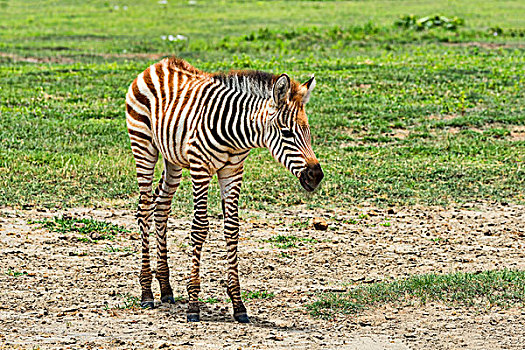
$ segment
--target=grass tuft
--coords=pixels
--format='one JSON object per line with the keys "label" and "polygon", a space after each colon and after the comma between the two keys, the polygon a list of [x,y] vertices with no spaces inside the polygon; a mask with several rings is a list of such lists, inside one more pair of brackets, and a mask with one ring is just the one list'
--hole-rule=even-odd
{"label": "grass tuft", "polygon": [[391,303],[406,305],[417,303],[423,304],[433,301],[437,301],[452,305],[481,308],[520,306],[525,305],[525,271],[505,270],[486,271],[477,273],[429,274],[413,276],[399,281],[377,283],[370,285],[360,285],[348,292],[342,293],[328,293],[323,295],[316,301],[307,306],[312,315],[323,318],[331,318],[336,313],[351,314],[357,314],[368,308],[382,304]]}
{"label": "grass tuft", "polygon": [[274,297],[275,296],[273,292],[270,292],[262,290],[259,290],[255,291],[243,291],[241,294],[242,299],[246,300],[249,299],[270,299]]}
{"label": "grass tuft", "polygon": [[15,271],[12,269],[10,267],[6,273],[6,275],[14,277],[27,276],[28,274],[27,272],[23,271],[24,272]]}
{"label": "grass tuft", "polygon": [[46,219],[39,221],[34,222],[42,225],[40,226],[54,232],[65,233],[78,233],[84,235],[84,236],[78,238],[79,241],[86,242],[90,242],[90,239],[95,241],[98,240],[113,240],[118,233],[129,233],[130,231],[121,226],[89,218],[76,218],[64,215],[60,217],[58,216],[50,219]]}
{"label": "grass tuft", "polygon": [[296,243],[299,242],[313,243],[317,243],[317,240],[316,240],[312,238],[304,238],[298,237],[291,235],[287,236],[283,235],[278,235],[266,240],[265,241],[265,242],[269,242],[274,244],[277,247],[283,249],[291,248],[296,247]]}

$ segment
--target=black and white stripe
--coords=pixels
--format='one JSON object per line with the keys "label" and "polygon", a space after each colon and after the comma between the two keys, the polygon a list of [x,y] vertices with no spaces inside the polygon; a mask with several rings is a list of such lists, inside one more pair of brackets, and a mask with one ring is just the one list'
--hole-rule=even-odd
{"label": "black and white stripe", "polygon": [[[194,216],[191,231],[193,254],[192,268],[187,287],[189,296],[188,321],[199,321],[198,295],[200,290],[199,270],[202,248],[208,232],[207,195],[210,181],[214,173],[218,176],[224,212],[224,228],[227,245],[229,266],[227,291],[233,303],[234,317],[240,322],[248,322],[239,287],[237,250],[239,229],[238,205],[244,162],[251,148],[266,147],[276,159],[298,177],[304,188],[310,191],[316,188],[324,175],[311,147],[309,126],[304,109],[315,83],[314,78],[301,85],[293,81],[285,74],[279,76],[257,71],[235,71],[228,74],[213,74],[202,72],[180,59],[171,58],[153,65],[140,74],[131,85],[126,97],[127,122],[132,150],[136,163],[139,194],[138,222],[142,236],[142,267],[140,275],[143,307],[153,307],[152,278],[149,255],[149,230],[154,216],[157,245],[157,274],[163,302],[174,302],[169,276],[167,256],[166,224],[173,196],[181,180],[181,168],[189,168],[193,186]],[[155,165],[160,152],[164,160],[164,173],[154,193],[152,186]]]}

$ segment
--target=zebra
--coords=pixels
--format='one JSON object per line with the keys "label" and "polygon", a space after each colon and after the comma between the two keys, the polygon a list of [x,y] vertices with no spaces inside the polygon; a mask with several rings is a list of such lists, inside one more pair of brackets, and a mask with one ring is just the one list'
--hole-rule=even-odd
{"label": "zebra", "polygon": [[[199,275],[201,251],[208,232],[207,203],[208,188],[212,177],[217,174],[221,194],[225,236],[227,247],[228,272],[227,293],[232,302],[234,319],[242,324],[250,322],[242,300],[238,274],[237,250],[239,233],[238,202],[243,172],[243,165],[251,149],[264,147],[297,178],[304,189],[310,192],[316,189],[324,176],[320,165],[312,149],[310,129],[304,108],[316,83],[314,76],[302,85],[294,81],[286,74],[277,75],[255,70],[233,70],[228,73],[209,73],[199,70],[180,58],[165,58],[139,74],[130,86],[126,96],[126,118],[132,153],[135,159],[139,193],[137,218],[142,238],[142,265],[139,278],[142,291],[141,307],[154,308],[154,299],[151,288],[152,280],[149,251],[149,232],[153,220],[155,225],[157,248],[157,268],[156,277],[160,286],[161,302],[175,303],[169,279],[166,233],[168,216],[170,212],[172,199],[181,181],[182,168],[189,169],[193,191],[194,213],[191,228],[192,266],[187,285],[188,298],[187,321],[196,322],[200,321],[199,304],[200,280]],[[165,167],[154,193],[152,187],[155,167],[160,153]]]}

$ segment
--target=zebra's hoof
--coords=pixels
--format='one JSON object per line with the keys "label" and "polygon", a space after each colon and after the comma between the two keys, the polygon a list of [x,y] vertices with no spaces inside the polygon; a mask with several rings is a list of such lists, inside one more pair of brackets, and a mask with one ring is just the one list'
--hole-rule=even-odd
{"label": "zebra's hoof", "polygon": [[141,303],[141,307],[144,309],[153,309],[154,307],[154,301],[152,300],[148,300],[150,301],[142,301]]}
{"label": "zebra's hoof", "polygon": [[165,296],[161,298],[161,302],[164,303],[175,304],[175,300],[174,300],[173,296]]}
{"label": "zebra's hoof", "polygon": [[234,318],[237,322],[242,323],[250,323],[250,321],[246,313],[242,313],[244,314],[234,315]]}
{"label": "zebra's hoof", "polygon": [[195,313],[188,313],[187,316],[187,322],[199,322],[200,320],[200,315]]}

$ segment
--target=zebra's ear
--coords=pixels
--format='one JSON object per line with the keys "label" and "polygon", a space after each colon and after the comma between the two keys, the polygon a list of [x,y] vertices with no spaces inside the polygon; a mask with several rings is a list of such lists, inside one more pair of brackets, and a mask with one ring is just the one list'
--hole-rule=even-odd
{"label": "zebra's ear", "polygon": [[309,80],[301,85],[299,89],[299,92],[303,95],[302,100],[303,104],[309,103],[308,102],[310,98],[311,92],[315,87],[316,85],[316,81],[314,76],[312,76]]}
{"label": "zebra's ear", "polygon": [[273,101],[279,106],[288,98],[290,89],[290,79],[288,75],[284,73],[282,73],[275,82],[273,86],[272,93]]}

